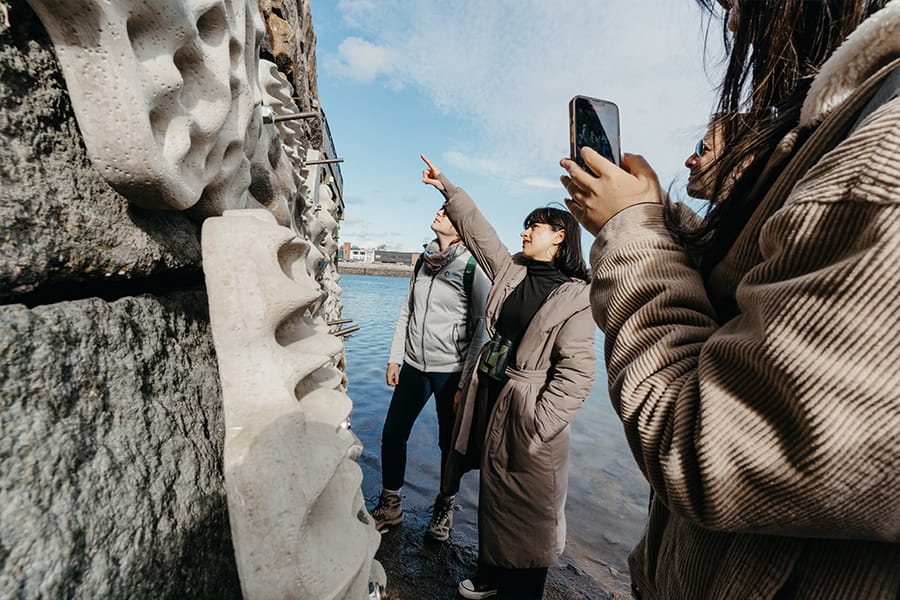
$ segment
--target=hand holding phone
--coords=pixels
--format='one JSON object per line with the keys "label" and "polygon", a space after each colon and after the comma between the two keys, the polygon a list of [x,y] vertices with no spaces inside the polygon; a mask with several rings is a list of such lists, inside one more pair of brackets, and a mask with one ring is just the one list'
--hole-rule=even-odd
{"label": "hand holding phone", "polygon": [[578,95],[569,102],[570,128],[570,148],[571,158],[583,169],[589,173],[593,173],[584,162],[581,156],[581,148],[585,146],[590,147],[615,164],[621,167],[621,152],[618,108],[614,103],[590,97]]}

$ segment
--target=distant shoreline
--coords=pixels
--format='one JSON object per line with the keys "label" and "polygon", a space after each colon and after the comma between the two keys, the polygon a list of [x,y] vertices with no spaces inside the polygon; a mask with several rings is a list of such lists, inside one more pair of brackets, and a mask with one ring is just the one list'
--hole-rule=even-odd
{"label": "distant shoreline", "polygon": [[411,277],[413,270],[413,265],[406,264],[373,263],[353,262],[338,262],[337,266],[339,274],[352,274],[399,277]]}

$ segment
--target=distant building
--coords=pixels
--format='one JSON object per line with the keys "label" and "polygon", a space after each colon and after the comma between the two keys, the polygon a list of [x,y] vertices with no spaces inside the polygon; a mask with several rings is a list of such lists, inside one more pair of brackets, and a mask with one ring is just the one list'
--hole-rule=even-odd
{"label": "distant building", "polygon": [[414,264],[420,253],[416,252],[406,252],[382,250],[374,250],[374,258],[375,262],[383,263],[402,264]]}
{"label": "distant building", "polygon": [[420,252],[409,252],[393,251],[381,249],[363,248],[352,246],[350,242],[344,242],[339,250],[339,260],[343,261],[373,263],[402,264],[410,265],[415,263],[420,255]]}
{"label": "distant building", "polygon": [[371,263],[375,261],[375,250],[370,248],[362,248],[351,246],[350,242],[345,242],[340,249],[340,253],[339,260],[343,261]]}

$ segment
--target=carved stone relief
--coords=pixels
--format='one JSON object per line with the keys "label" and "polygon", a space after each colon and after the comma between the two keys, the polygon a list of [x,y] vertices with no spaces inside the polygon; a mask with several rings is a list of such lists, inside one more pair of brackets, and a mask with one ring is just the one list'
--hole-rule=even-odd
{"label": "carved stone relief", "polygon": [[28,0],[53,40],[84,141],[93,163],[114,189],[134,203],[145,208],[182,210],[192,208],[200,216],[219,214],[225,209],[258,205],[249,194],[250,162],[260,136],[260,93],[257,75],[259,48],[265,30],[255,0],[119,0],[110,3],[97,0]]}
{"label": "carved stone relief", "polygon": [[341,391],[346,380],[335,365],[342,355],[342,341],[329,334],[323,317],[313,315],[324,293],[310,276],[305,264],[311,245],[287,228],[278,226],[270,213],[260,210],[228,211],[225,216],[207,219],[203,227],[203,253],[213,335],[219,366],[225,412],[225,481],[236,555],[244,598],[278,598],[305,597],[321,599],[367,598],[370,580],[384,585],[384,572],[373,558],[381,539],[365,509],[360,487],[361,470],[354,460],[362,447],[346,425],[352,401]]}
{"label": "carved stone relief", "polygon": [[[300,181],[295,156],[303,146],[305,134],[294,121],[274,123],[262,123],[260,139],[251,161],[251,174],[250,193],[254,199],[272,212],[280,225],[290,225],[290,208],[298,199]],[[299,111],[292,99],[290,85],[279,73],[275,64],[263,59],[260,63],[259,74],[259,85],[264,105],[275,115],[295,114]],[[290,122],[294,127],[281,125]]]}

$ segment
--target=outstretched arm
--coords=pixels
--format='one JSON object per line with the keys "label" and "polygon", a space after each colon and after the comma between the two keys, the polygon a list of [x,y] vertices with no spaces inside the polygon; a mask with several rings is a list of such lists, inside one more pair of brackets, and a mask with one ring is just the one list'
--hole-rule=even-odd
{"label": "outstretched arm", "polygon": [[423,171],[422,181],[441,191],[446,200],[443,208],[459,234],[465,245],[472,253],[487,276],[493,281],[497,275],[512,259],[507,248],[502,242],[494,229],[485,218],[468,194],[464,190],[453,185],[439,169],[424,156],[420,156],[429,167]]}

